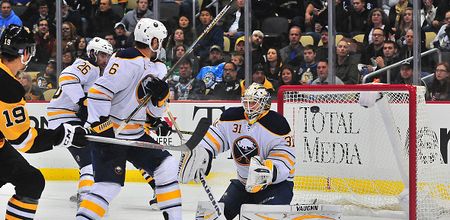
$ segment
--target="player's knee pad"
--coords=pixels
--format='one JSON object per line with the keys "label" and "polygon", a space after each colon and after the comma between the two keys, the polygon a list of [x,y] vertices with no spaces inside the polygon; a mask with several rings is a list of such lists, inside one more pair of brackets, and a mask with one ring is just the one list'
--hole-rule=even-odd
{"label": "player's knee pad", "polygon": [[45,180],[41,172],[37,169],[31,166],[28,167],[30,168],[23,169],[21,170],[21,174],[17,176],[16,180],[13,184],[15,185],[16,195],[19,197],[25,198],[29,198],[37,200],[40,198],[43,191],[45,187]]}
{"label": "player's knee pad", "polygon": [[104,199],[109,203],[118,195],[121,189],[121,185],[117,183],[107,182],[100,182],[94,184],[91,190],[91,193],[101,196]]}
{"label": "player's knee pad", "polygon": [[158,167],[154,172],[154,176],[156,185],[162,185],[173,182],[173,181],[177,180],[178,166],[177,167],[178,161],[172,156],[168,156]]}

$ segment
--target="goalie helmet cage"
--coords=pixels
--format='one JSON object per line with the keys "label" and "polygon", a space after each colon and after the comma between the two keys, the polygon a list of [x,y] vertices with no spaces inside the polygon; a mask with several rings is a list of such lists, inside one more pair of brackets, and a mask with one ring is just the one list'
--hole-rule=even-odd
{"label": "goalie helmet cage", "polygon": [[[436,219],[450,216],[450,174],[443,161],[436,133],[428,127],[424,109],[425,103],[425,88],[407,85],[369,84],[365,85],[284,86],[279,88],[277,106],[279,113],[284,115],[290,124],[295,143],[297,156],[293,203],[309,203],[314,201],[320,204],[338,204],[344,206],[344,215],[366,215],[399,218],[420,219]],[[359,93],[370,91],[381,92],[383,98],[370,108],[359,105]],[[400,202],[401,198],[409,198],[409,210],[406,202]],[[409,196],[407,190],[409,184]]]}

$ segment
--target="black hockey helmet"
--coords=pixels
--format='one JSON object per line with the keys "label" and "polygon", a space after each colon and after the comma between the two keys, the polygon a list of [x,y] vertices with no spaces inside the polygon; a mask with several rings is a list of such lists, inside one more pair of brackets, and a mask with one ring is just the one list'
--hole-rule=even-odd
{"label": "black hockey helmet", "polygon": [[0,43],[0,48],[1,54],[5,54],[9,55],[13,57],[18,57],[24,54],[24,51],[28,50],[32,57],[35,53],[35,42],[33,33],[26,27],[13,24],[11,24],[3,31],[1,36]]}

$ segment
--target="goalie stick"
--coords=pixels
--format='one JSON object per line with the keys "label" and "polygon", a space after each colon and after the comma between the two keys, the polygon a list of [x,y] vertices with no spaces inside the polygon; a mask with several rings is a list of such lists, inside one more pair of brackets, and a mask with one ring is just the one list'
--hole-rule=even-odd
{"label": "goalie stick", "polygon": [[185,143],[177,146],[171,145],[162,145],[143,141],[131,140],[111,138],[91,135],[86,135],[86,140],[101,143],[113,144],[117,145],[137,147],[141,148],[156,149],[162,149],[178,151],[190,151],[196,147],[201,141],[208,130],[210,125],[208,118],[202,118],[199,122],[190,139]]}
{"label": "goalie stick", "polygon": [[[198,43],[218,22],[226,13],[231,7],[231,3],[232,4],[234,0],[230,0],[228,4],[223,8],[211,22],[204,30],[202,33],[193,43],[188,49],[182,57],[168,70],[167,74],[163,77],[162,81],[164,81],[173,73],[175,69],[181,62],[183,60],[189,55],[193,52]],[[120,133],[136,114],[141,108],[147,105],[151,98],[151,94],[148,94],[144,96],[142,100],[139,104],[124,121],[122,121],[117,129],[116,128],[115,134],[116,134]]]}

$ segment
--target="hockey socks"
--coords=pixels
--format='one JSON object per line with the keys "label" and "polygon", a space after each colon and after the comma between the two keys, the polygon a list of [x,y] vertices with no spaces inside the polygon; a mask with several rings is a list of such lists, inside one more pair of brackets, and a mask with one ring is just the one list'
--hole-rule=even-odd
{"label": "hockey socks", "polygon": [[168,214],[169,219],[180,219],[182,218],[181,213],[181,192],[179,186],[178,181],[174,181],[174,182],[163,185],[157,185],[156,188],[156,196],[158,204],[159,209],[164,212]]}
{"label": "hockey socks", "polygon": [[5,219],[8,220],[30,220],[34,219],[38,204],[38,200],[33,199],[29,198],[23,198],[19,199],[19,197],[15,195],[13,196],[12,196],[7,205]]}
{"label": "hockey socks", "polygon": [[78,193],[82,196],[88,193],[93,185],[94,185],[94,181],[93,170],[92,164],[85,166],[80,169],[80,177],[78,185]]}

